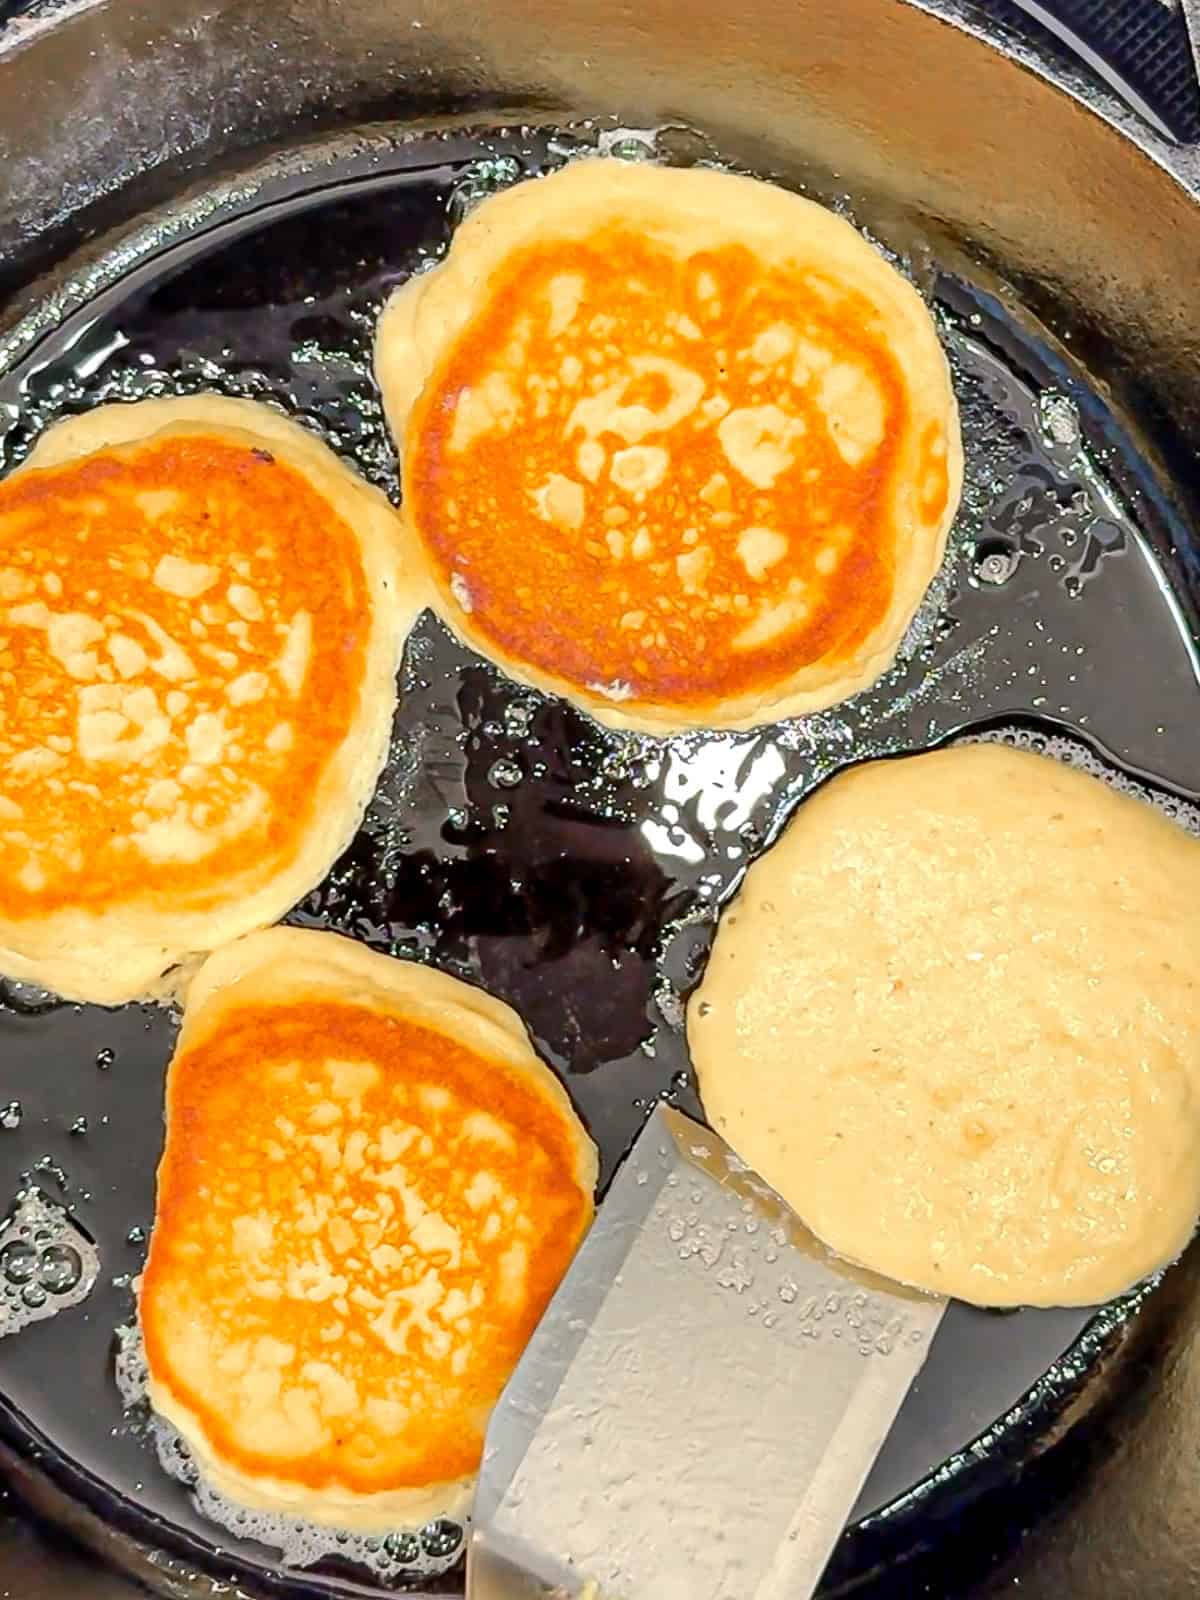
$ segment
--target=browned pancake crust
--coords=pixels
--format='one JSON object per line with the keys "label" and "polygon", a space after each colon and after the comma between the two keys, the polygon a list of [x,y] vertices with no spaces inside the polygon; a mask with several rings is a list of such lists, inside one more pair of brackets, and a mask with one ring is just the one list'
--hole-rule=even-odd
{"label": "browned pancake crust", "polygon": [[0,484],[0,914],[9,919],[38,917],[66,906],[101,908],[130,898],[198,908],[220,901],[228,881],[246,868],[288,861],[311,822],[317,782],[357,711],[371,610],[353,531],[303,475],[267,450],[192,432],[99,452],[54,468],[24,470]]}
{"label": "browned pancake crust", "polygon": [[[688,257],[613,225],[584,239],[547,239],[516,254],[484,309],[453,344],[417,404],[406,446],[406,508],[442,582],[470,615],[472,631],[498,647],[500,656],[612,698],[696,711],[749,694],[766,699],[801,668],[847,660],[888,613],[895,577],[896,442],[908,426],[906,388],[878,312],[863,297],[816,274],[768,267],[738,244]],[[949,491],[946,433],[932,425],[922,442],[917,505],[927,522],[943,516]],[[845,398],[827,389],[831,369],[852,389],[850,411],[867,430],[856,440],[839,433]]]}
{"label": "browned pancake crust", "polygon": [[578,1155],[566,1114],[527,1076],[405,1016],[338,1001],[241,1006],[172,1063],[168,1089],[168,1139],[159,1176],[158,1212],[139,1305],[148,1361],[154,1382],[200,1422],[213,1457],[242,1476],[365,1495],[462,1479],[478,1469],[486,1419],[591,1218],[591,1196],[580,1188]]}

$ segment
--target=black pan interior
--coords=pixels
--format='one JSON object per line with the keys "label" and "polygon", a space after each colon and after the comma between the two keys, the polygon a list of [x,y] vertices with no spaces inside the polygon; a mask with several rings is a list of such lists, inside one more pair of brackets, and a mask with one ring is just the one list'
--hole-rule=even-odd
{"label": "black pan interior", "polygon": [[[1070,736],[1114,767],[1183,797],[1200,794],[1196,635],[1200,555],[1141,450],[1136,423],[1111,409],[1102,380],[1081,368],[986,271],[894,213],[877,222],[937,311],[954,367],[968,450],[968,487],[944,571],[895,668],[876,689],[823,715],[751,733],[656,740],[607,732],[561,703],[511,685],[425,615],[410,638],[391,760],[357,841],[291,920],[336,929],[403,958],[430,961],[510,1000],[566,1083],[602,1150],[604,1182],[660,1096],[699,1114],[680,1028],[683,1001],[700,974],[718,908],[804,795],[849,762],[917,749],[984,728]],[[703,137],[678,129],[653,137],[595,129],[494,129],[417,139],[379,132],[261,172],[126,248],[121,271],[63,318],[47,312],[41,335],[0,378],[3,465],[16,464],[49,421],[102,401],[209,389],[273,400],[317,429],[367,476],[396,493],[396,468],[368,365],[373,319],[388,290],[444,247],[457,217],[480,192],[555,164],[600,137],[619,153],[690,161],[715,155]],[[270,1549],[214,1530],[159,1465],[143,1430],[124,1413],[112,1377],[113,1331],[131,1317],[130,1281],[142,1258],[161,1136],[161,1084],[174,1026],[164,1011],[63,1006],[10,984],[0,989],[0,1205],[30,1181],[67,1206],[100,1248],[104,1272],[87,1303],[0,1342],[0,1433],[70,1493],[131,1534],[212,1575],[291,1595],[376,1592],[368,1575],[332,1560],[320,1574],[279,1569]],[[871,1588],[879,1561],[913,1545],[925,1518],[959,1509],[1107,1395],[1113,1366],[1159,1302],[1152,1290],[1102,1310],[991,1315],[954,1306],[863,1494],[827,1579],[830,1593]],[[878,220],[819,173],[788,171],[786,181],[846,207],[868,230]],[[461,1592],[454,1574],[437,1591]]]}

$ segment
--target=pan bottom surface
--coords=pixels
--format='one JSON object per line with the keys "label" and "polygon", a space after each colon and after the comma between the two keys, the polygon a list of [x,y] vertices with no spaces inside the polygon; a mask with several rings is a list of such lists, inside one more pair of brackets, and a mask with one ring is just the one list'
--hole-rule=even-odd
{"label": "pan bottom surface", "polygon": [[[1034,741],[1060,736],[1167,795],[1200,794],[1200,700],[1189,596],[1169,551],[1188,547],[1133,438],[1092,381],[993,282],[892,212],[886,238],[937,310],[963,412],[968,484],[944,568],[893,669],[875,689],[824,714],[752,732],[657,739],[605,731],[563,703],[514,686],[424,615],[409,640],[391,758],[363,827],[349,851],[291,918],[472,979],[514,1005],[567,1085],[601,1149],[605,1183],[659,1097],[699,1115],[681,1025],[684,998],[699,976],[720,906],[805,794],[847,764],[989,729]],[[396,466],[369,368],[373,321],[387,292],[444,250],[454,223],[479,196],[596,145],[640,159],[712,160],[716,152],[689,130],[571,129],[411,134],[377,131],[287,156],[159,218],[62,286],[0,349],[0,429],[7,468],[55,418],[108,400],[209,390],[276,401],[316,429],[366,476],[396,494]],[[0,1435],[72,1497],[185,1568],[265,1593],[370,1595],[413,1576],[402,1564],[376,1575],[334,1553],[312,1568],[287,1567],[268,1546],[213,1525],[159,1462],[144,1422],[124,1409],[114,1378],[115,1332],[132,1320],[132,1283],[145,1253],[162,1132],[162,1080],[176,1025],[162,1009],[75,1007],[15,984],[0,984],[0,1212],[31,1187],[64,1212],[66,1234],[39,1241],[25,1327],[0,1341]],[[902,1554],[919,1520],[964,1505],[1104,1398],[1114,1366],[1163,1295],[1152,1286],[1104,1309],[993,1314],[952,1306],[835,1557],[830,1586],[867,1590],[882,1553]],[[83,1302],[54,1286],[76,1227],[99,1254],[99,1278]],[[872,225],[870,208],[841,198],[833,179],[799,170],[784,179]],[[461,1593],[461,1574],[451,1570],[426,1592]]]}

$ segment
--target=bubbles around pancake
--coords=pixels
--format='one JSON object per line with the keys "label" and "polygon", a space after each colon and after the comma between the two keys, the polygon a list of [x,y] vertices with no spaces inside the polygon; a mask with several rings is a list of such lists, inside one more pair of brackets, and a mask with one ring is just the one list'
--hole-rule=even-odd
{"label": "bubbles around pancake", "polygon": [[1147,803],[1186,832],[1200,840],[1200,802],[1165,790],[1124,771],[1082,740],[1066,733],[1045,731],[1036,727],[1000,724],[994,727],[967,733],[948,742],[950,747],[980,743],[996,744],[1045,756],[1094,777],[1116,791]]}
{"label": "bubbles around pancake", "polygon": [[[55,1203],[34,1186],[19,1192],[6,1219],[0,1226],[0,1339],[85,1301],[100,1272],[100,1257],[95,1245],[64,1207]],[[16,1123],[0,1121],[0,1126],[19,1126],[19,1109]]]}
{"label": "bubbles around pancake", "polygon": [[148,1395],[149,1375],[141,1333],[135,1323],[115,1330],[114,1377],[129,1423],[148,1434],[162,1469],[189,1491],[199,1511],[209,1522],[241,1539],[252,1539],[277,1552],[283,1565],[297,1569],[314,1568],[333,1561],[362,1569],[388,1587],[435,1578],[451,1569],[460,1559],[469,1524],[440,1519],[418,1528],[398,1528],[390,1533],[367,1533],[321,1525],[296,1516],[238,1505],[207,1483],[187,1442],[171,1424],[153,1412]]}

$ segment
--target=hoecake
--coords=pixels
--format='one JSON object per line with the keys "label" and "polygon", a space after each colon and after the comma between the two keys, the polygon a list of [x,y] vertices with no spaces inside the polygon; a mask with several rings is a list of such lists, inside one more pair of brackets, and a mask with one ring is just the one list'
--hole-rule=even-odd
{"label": "hoecake", "polygon": [[167,1132],[150,1253],[139,1294],[152,1404],[189,1441],[208,1480],[231,1500],[348,1528],[380,1530],[462,1512],[469,1497],[489,1412],[590,1221],[597,1170],[595,1151],[552,1072],[539,1061],[513,1011],[478,990],[426,967],[374,954],[336,934],[280,929],[251,936],[211,957],[191,984],[167,1090]]}
{"label": "hoecake", "polygon": [[660,732],[696,726],[743,726],[824,707],[870,684],[886,669],[940,561],[961,488],[962,456],[955,397],[931,316],[913,287],[849,224],[818,205],[760,181],[706,169],[676,170],[593,158],[487,198],[458,229],[444,262],[399,289],[377,330],[376,369],[390,425],[401,449],[405,516],[419,538],[445,620],[514,677],[573,699],[603,722]]}
{"label": "hoecake", "polygon": [[802,805],[777,844],[753,865],[720,924],[705,978],[689,1002],[686,1027],[706,1116],[833,1250],[896,1280],[985,1305],[1087,1305],[1115,1296],[1174,1258],[1191,1237],[1200,1205],[1200,991],[1192,957],[1200,945],[1200,842],[1150,804],[1045,755],[982,743],[861,766],[835,778]]}
{"label": "hoecake", "polygon": [[395,672],[416,601],[401,523],[386,500],[301,426],[256,403],[211,396],[103,406],[53,426],[0,489],[0,971],[82,1000],[116,1003],[141,996],[177,961],[273,921],[318,882],[354,833],[386,755],[395,703]]}

